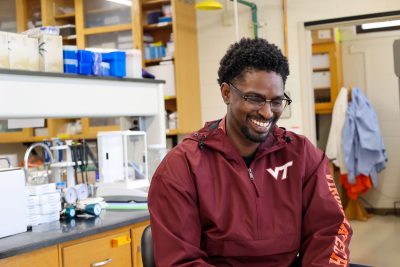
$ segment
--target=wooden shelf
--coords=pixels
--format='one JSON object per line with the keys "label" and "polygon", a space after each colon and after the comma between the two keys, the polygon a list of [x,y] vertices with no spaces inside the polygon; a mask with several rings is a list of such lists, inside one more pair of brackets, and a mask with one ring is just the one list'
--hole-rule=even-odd
{"label": "wooden shelf", "polygon": [[76,40],[77,39],[76,35],[72,35],[72,36],[63,37],[63,39],[62,37],[63,41]]}
{"label": "wooden shelf", "polygon": [[178,135],[179,133],[178,129],[168,129],[167,128],[166,133],[168,136],[174,135]]}
{"label": "wooden shelf", "polygon": [[158,59],[144,60],[145,65],[148,66],[152,65],[156,65],[162,62],[172,61],[174,60],[173,58],[169,59],[166,59],[160,58]]}
{"label": "wooden shelf", "polygon": [[100,8],[86,11],[85,13],[88,14],[98,14],[102,13],[113,12],[117,10],[131,8],[128,6],[116,6],[114,7]]}
{"label": "wooden shelf", "polygon": [[75,19],[75,13],[68,13],[64,14],[54,15],[54,19],[56,20],[71,19]]}
{"label": "wooden shelf", "polygon": [[[330,63],[329,67],[314,68],[313,71],[314,73],[319,72],[328,72],[330,75],[330,82],[329,86],[323,86],[314,88],[315,96],[314,102],[315,102],[315,110],[316,114],[328,114],[332,113],[333,107],[338,93],[343,81],[342,79],[341,58],[341,53],[340,44],[333,42],[328,42],[330,43],[314,44],[313,43],[312,50],[313,55],[328,54]],[[326,102],[316,102],[318,100],[325,100],[326,97]]]}
{"label": "wooden shelf", "polygon": [[164,100],[168,101],[171,100],[176,100],[176,96],[164,96]]}
{"label": "wooden shelf", "polygon": [[161,23],[153,24],[143,25],[143,29],[146,31],[150,31],[162,29],[172,29],[172,22],[165,22]]}
{"label": "wooden shelf", "polygon": [[[21,104],[22,108],[3,108],[11,112],[0,114],[6,118],[12,115],[20,118],[21,116],[54,118],[81,118],[86,116],[99,117],[98,111],[104,116],[129,116],[133,115],[142,117],[147,121],[156,119],[157,123],[148,124],[149,143],[165,143],[165,135],[164,108],[178,113],[178,121],[179,129],[168,131],[173,135],[187,133],[197,130],[201,127],[201,115],[198,60],[198,49],[195,6],[183,1],[161,0],[148,0],[132,1],[132,7],[114,4],[106,5],[98,5],[90,9],[85,8],[85,0],[18,0],[17,16],[22,18],[16,21],[19,32],[25,30],[28,10],[34,5],[41,7],[41,20],[44,25],[76,24],[76,39],[64,39],[64,44],[76,44],[79,49],[83,49],[88,46],[89,39],[94,35],[107,34],[112,38],[117,37],[112,35],[119,32],[128,33],[132,38],[132,47],[143,50],[144,46],[143,37],[144,33],[152,35],[154,40],[166,43],[171,39],[171,32],[175,38],[175,49],[173,61],[174,65],[176,97],[164,97],[161,87],[157,85],[157,92],[150,92],[158,95],[158,106],[155,101],[132,103],[132,99],[136,100],[143,92],[138,88],[139,92],[125,92],[125,86],[116,86],[125,93],[135,95],[135,97],[118,97],[119,101],[115,102],[116,108],[110,108],[104,109],[103,99],[97,104],[103,107],[100,111],[98,107],[93,110],[83,108],[79,110],[69,108],[61,112],[65,107],[67,100],[61,102],[56,105],[45,105],[44,109],[39,111],[35,109],[23,114],[29,105]],[[46,87],[37,87],[38,77],[32,77],[30,72],[27,78],[35,83],[28,88],[23,85],[12,89],[27,90],[26,98],[36,98],[31,95],[32,89],[36,89],[35,95],[42,95],[43,90],[51,97],[57,89],[69,91],[67,95],[73,95],[77,88],[62,77],[53,84],[55,88],[48,92]],[[173,12],[173,21],[147,25],[146,18],[147,12],[151,10],[161,10],[164,5],[170,5]],[[102,18],[120,14],[130,18],[131,22],[114,25],[106,25],[90,27],[84,26],[90,17],[98,17]],[[44,138],[40,136],[33,136],[33,128],[27,132],[13,134],[9,137],[16,142],[28,138],[35,141]],[[144,66],[148,66],[162,63],[166,59],[144,60]],[[4,87],[10,88],[17,79],[5,80],[5,85],[0,86],[0,93]],[[132,110],[134,106],[139,106],[143,109],[158,109],[149,113]],[[100,81],[96,92],[107,85],[111,81]],[[87,83],[86,78],[80,86],[84,87],[84,94],[88,93]],[[57,4],[68,7],[65,13],[56,8]],[[55,135],[64,129],[57,129],[52,132],[49,126],[49,135]],[[88,138],[88,129],[83,127],[84,138]],[[99,43],[111,43],[111,41],[99,38]],[[14,95],[16,90],[10,90],[14,93],[10,96],[20,98],[21,92],[18,96]],[[191,66],[191,71],[187,72],[187,66]],[[126,105],[123,103],[129,99],[130,103]],[[110,96],[103,96],[104,99],[110,99]],[[4,78],[1,71],[0,78]],[[78,134],[75,138],[82,138]],[[113,88],[112,92],[119,91]],[[55,79],[52,77],[45,80]],[[83,94],[80,90],[79,95]]]}
{"label": "wooden shelf", "polygon": [[330,68],[328,67],[324,68],[315,68],[314,67],[313,72],[321,72],[330,71]]}
{"label": "wooden shelf", "polygon": [[[61,133],[56,136],[56,137],[64,139],[70,139],[74,140],[81,139],[94,139],[98,137],[96,135],[80,134],[63,134]],[[28,138],[23,142],[41,142],[47,139],[48,140],[54,137],[55,136],[35,136]]]}
{"label": "wooden shelf", "polygon": [[115,32],[131,30],[132,26],[131,24],[122,24],[120,25],[104,26],[92,28],[85,28],[83,31],[85,36],[86,35],[99,34]]}
{"label": "wooden shelf", "polygon": [[144,2],[142,5],[143,9],[151,9],[162,6],[162,5],[166,5],[171,4],[171,1],[169,0],[151,0]]}

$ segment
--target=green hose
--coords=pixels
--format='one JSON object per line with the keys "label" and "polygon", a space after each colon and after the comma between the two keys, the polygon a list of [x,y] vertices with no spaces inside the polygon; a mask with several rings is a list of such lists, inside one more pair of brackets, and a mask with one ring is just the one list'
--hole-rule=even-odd
{"label": "green hose", "polygon": [[258,38],[258,30],[257,13],[257,5],[251,2],[243,0],[237,0],[238,3],[245,5],[251,8],[252,16],[252,22],[254,38]]}

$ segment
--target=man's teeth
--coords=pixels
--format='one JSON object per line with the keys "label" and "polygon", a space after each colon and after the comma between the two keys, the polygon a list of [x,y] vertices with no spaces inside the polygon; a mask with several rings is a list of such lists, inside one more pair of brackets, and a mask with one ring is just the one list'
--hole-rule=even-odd
{"label": "man's teeth", "polygon": [[269,124],[269,122],[263,122],[252,119],[251,121],[255,124],[262,127],[267,127]]}

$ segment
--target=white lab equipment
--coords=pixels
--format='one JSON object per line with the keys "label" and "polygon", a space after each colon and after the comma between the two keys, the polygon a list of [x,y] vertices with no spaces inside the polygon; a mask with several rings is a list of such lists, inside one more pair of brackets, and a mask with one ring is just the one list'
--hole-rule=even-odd
{"label": "white lab equipment", "polygon": [[25,176],[23,170],[18,168],[0,169],[0,212],[1,216],[0,225],[0,238],[27,231],[28,220],[26,206],[27,198],[26,200]]}
{"label": "white lab equipment", "polygon": [[147,199],[147,193],[149,186],[147,156],[147,148],[146,133],[142,131],[112,131],[110,132],[100,132],[97,134],[99,166],[99,182],[96,189],[96,195],[104,197],[106,200],[125,201],[133,200],[134,201]]}

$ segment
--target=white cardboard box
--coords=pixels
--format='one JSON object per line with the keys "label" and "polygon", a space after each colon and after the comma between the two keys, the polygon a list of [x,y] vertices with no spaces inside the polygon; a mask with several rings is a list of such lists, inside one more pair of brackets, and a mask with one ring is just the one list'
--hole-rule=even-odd
{"label": "white cardboard box", "polygon": [[49,72],[62,73],[63,71],[63,53],[62,38],[61,36],[41,34],[39,38],[39,62],[40,70],[45,72]]}
{"label": "white cardboard box", "polygon": [[26,49],[28,50],[28,70],[33,71],[39,71],[39,56],[38,39],[34,38],[27,38],[27,45]]}
{"label": "white cardboard box", "polygon": [[126,54],[126,77],[129,78],[142,78],[142,55],[140,50],[136,49],[125,50]]}
{"label": "white cardboard box", "polygon": [[0,170],[0,212],[1,216],[0,223],[0,238],[28,231],[27,229],[28,220],[26,206],[26,199],[25,176],[23,170],[18,168],[12,169],[4,169]]}
{"label": "white cardboard box", "polygon": [[9,69],[9,57],[8,44],[8,40],[7,33],[5,32],[0,32],[0,68]]}
{"label": "white cardboard box", "polygon": [[165,80],[164,91],[164,96],[176,96],[175,81],[175,76],[174,65],[172,61],[166,61],[159,65],[146,67],[146,70],[150,73],[156,77],[154,78],[161,80]]}
{"label": "white cardboard box", "polygon": [[28,58],[29,56],[27,47],[28,37],[24,35],[20,34],[12,33],[8,33],[8,39],[9,59],[9,63],[10,69],[13,69],[28,70]]}

